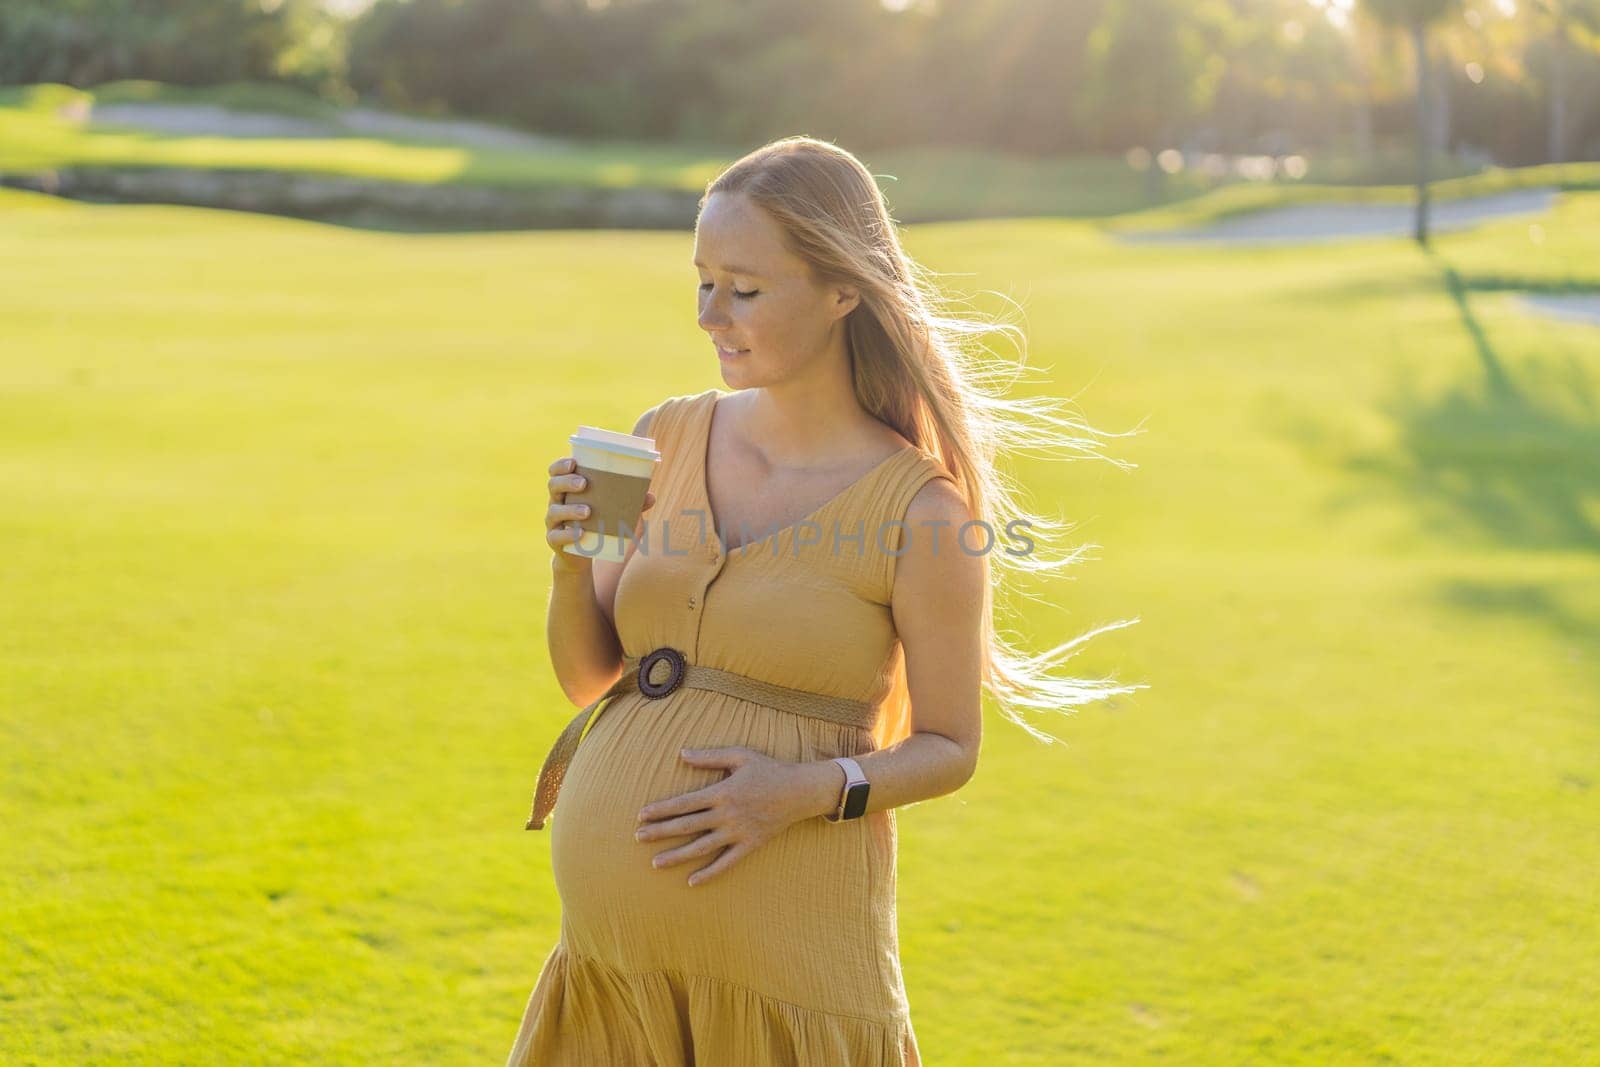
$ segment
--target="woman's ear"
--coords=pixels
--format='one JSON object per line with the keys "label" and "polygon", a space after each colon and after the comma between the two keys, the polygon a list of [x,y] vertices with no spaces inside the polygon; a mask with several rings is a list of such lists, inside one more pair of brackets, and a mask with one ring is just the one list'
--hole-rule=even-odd
{"label": "woman's ear", "polygon": [[860,290],[853,286],[835,287],[835,303],[834,307],[838,318],[842,318],[860,305]]}

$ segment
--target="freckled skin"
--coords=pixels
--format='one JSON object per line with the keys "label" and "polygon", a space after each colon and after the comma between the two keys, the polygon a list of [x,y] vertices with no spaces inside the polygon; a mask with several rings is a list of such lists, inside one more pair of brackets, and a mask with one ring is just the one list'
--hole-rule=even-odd
{"label": "freckled skin", "polygon": [[[735,390],[764,386],[815,373],[821,364],[845,360],[844,316],[857,305],[854,290],[822,285],[806,263],[785,248],[776,222],[741,193],[714,193],[707,201],[697,222],[694,255],[699,275],[699,324],[716,343],[751,352],[722,364],[725,379]],[[749,274],[725,271],[727,264],[751,269]],[[735,296],[735,290],[759,294],[748,299]]]}

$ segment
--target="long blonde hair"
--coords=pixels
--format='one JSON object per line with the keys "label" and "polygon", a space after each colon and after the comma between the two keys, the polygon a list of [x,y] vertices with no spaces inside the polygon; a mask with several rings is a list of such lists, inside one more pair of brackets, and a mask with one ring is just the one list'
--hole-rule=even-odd
{"label": "long blonde hair", "polygon": [[[935,274],[904,253],[894,220],[871,173],[855,156],[833,144],[802,135],[776,140],[739,159],[709,183],[699,203],[702,208],[713,193],[739,193],[770,215],[780,227],[787,245],[825,284],[857,286],[861,300],[845,321],[856,397],[864,409],[939,460],[965,498],[973,516],[995,530],[1021,517],[1042,533],[1036,545],[1072,527],[1023,509],[1019,486],[996,466],[1001,453],[1034,449],[1103,458],[1123,468],[1134,465],[1098,454],[1099,438],[1125,435],[1103,433],[1072,417],[1052,414],[1049,400],[1005,396],[1021,364],[1005,376],[980,341],[995,331],[1021,339],[1025,364],[1025,337],[1014,324],[975,315],[958,315],[933,281]],[[1010,643],[994,624],[994,571],[982,604],[984,659],[981,681],[1004,715],[1047,744],[1061,740],[1027,722],[1019,708],[1059,711],[1149,686],[1053,676],[1049,669],[1066,653],[1101,632],[1138,622],[1138,618],[1107,624],[1036,656]],[[882,703],[874,738],[881,749],[911,735],[911,721],[903,653],[897,649],[893,686]],[[988,552],[1018,572],[1050,571],[1075,563],[1090,544],[1053,560],[1034,553]]]}

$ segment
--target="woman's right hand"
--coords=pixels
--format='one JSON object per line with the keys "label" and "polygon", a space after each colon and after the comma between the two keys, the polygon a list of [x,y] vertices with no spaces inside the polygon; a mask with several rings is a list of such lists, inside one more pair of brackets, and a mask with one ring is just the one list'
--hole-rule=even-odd
{"label": "woman's right hand", "polygon": [[[567,502],[565,498],[570,494],[580,494],[588,490],[587,479],[577,471],[576,460],[571,456],[560,458],[550,465],[549,494],[550,502],[546,512],[547,544],[553,549],[555,570],[573,573],[584,573],[592,570],[593,556],[565,552],[563,546],[577,542],[583,533],[577,521],[588,516],[589,506],[581,501]],[[655,500],[653,492],[646,492],[643,508],[647,511]]]}

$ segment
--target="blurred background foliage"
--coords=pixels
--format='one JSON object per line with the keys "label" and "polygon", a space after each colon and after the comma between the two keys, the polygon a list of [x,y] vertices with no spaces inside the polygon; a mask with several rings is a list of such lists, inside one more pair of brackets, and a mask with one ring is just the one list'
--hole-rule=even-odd
{"label": "blurred background foliage", "polygon": [[251,82],[293,86],[343,106],[359,102],[425,114],[476,117],[571,137],[738,144],[804,131],[864,149],[950,144],[1040,157],[1167,147],[1233,153],[1333,152],[1374,159],[1416,124],[1416,59],[1408,18],[1425,13],[1431,83],[1428,137],[1439,151],[1504,166],[1600,158],[1600,0],[1457,0],[1430,10],[1427,0],[784,0],[101,0],[10,0],[0,8],[0,83],[56,82],[83,88],[120,79],[147,79],[185,87]]}

